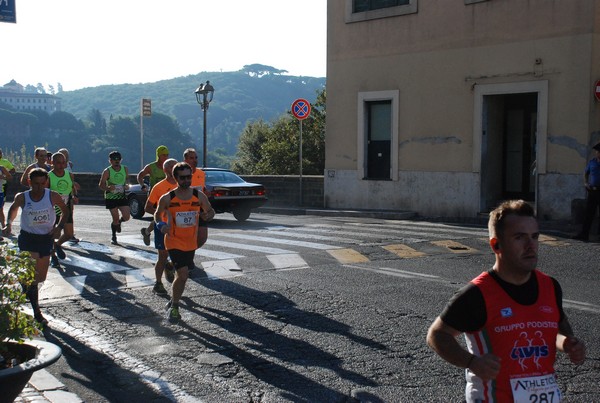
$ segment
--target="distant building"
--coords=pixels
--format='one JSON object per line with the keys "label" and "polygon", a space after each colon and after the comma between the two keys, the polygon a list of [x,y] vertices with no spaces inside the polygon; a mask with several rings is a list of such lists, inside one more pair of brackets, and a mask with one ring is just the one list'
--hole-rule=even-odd
{"label": "distant building", "polygon": [[600,42],[596,39],[600,28],[600,2],[585,0],[556,1],[484,0],[432,1],[406,0],[327,0],[327,106],[326,153],[324,194],[326,207],[366,209],[412,210],[425,216],[474,217],[507,198],[524,198],[535,206],[540,217],[563,219],[571,217],[571,200],[585,197],[582,174],[592,146],[600,140],[600,102],[594,98],[595,82],[600,79]]}
{"label": "distant building", "polygon": [[12,80],[0,88],[0,102],[9,105],[17,111],[38,110],[42,110],[50,114],[61,110],[61,98],[54,95],[36,92],[25,91],[24,87],[16,82],[15,80]]}

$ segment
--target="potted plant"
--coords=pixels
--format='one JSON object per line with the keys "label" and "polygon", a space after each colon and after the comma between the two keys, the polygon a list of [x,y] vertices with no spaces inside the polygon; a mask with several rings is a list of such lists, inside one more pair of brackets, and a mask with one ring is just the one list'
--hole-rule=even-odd
{"label": "potted plant", "polygon": [[23,306],[26,302],[26,297],[23,290],[34,281],[35,271],[35,261],[28,252],[20,252],[11,245],[1,242],[0,247],[0,392],[0,402],[11,402],[16,399],[26,385],[34,372],[47,366],[57,361],[61,354],[60,348],[54,344],[39,340],[32,340],[40,331],[33,317],[22,310]]}

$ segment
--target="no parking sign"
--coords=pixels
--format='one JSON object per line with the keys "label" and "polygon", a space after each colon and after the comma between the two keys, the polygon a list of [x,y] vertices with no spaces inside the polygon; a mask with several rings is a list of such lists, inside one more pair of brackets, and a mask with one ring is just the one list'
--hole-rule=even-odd
{"label": "no parking sign", "polygon": [[294,117],[296,117],[299,121],[300,130],[299,131],[299,179],[300,187],[299,191],[300,197],[300,205],[304,204],[303,203],[302,178],[302,170],[303,172],[302,163],[302,121],[310,115],[311,109],[310,103],[304,99],[300,98],[295,100],[292,104],[291,110]]}
{"label": "no parking sign", "polygon": [[297,119],[302,120],[306,119],[310,114],[311,110],[311,108],[310,104],[307,100],[303,99],[296,99],[292,104],[292,113]]}

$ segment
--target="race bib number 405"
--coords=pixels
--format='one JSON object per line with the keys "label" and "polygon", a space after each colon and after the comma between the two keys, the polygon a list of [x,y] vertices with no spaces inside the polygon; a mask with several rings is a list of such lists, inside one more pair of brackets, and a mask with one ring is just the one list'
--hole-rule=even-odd
{"label": "race bib number 405", "polygon": [[510,380],[514,403],[557,403],[561,401],[561,395],[560,390],[556,382],[556,378],[554,374],[550,374],[541,376],[518,378],[514,378]]}
{"label": "race bib number 405", "polygon": [[191,211],[187,212],[177,212],[175,216],[175,222],[177,226],[181,228],[192,227],[197,225],[198,220],[196,211]]}

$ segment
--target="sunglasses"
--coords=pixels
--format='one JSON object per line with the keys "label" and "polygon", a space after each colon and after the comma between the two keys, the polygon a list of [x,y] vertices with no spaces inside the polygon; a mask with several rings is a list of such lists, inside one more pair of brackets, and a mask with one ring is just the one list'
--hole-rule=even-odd
{"label": "sunglasses", "polygon": [[190,180],[192,179],[192,175],[180,175],[179,174],[178,179],[183,180]]}
{"label": "sunglasses", "polygon": [[111,158],[112,161],[119,161],[122,159],[120,158]]}

